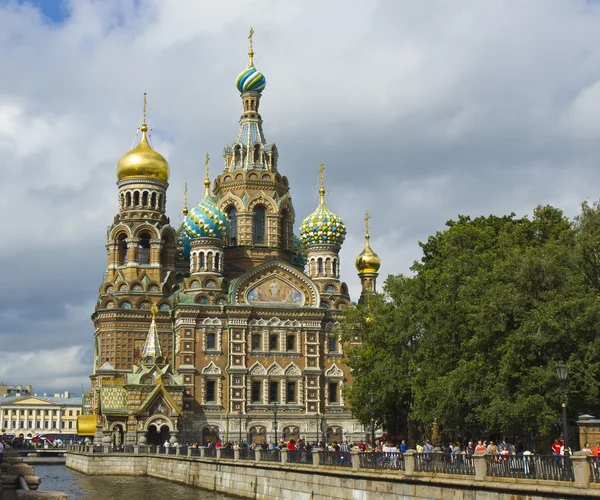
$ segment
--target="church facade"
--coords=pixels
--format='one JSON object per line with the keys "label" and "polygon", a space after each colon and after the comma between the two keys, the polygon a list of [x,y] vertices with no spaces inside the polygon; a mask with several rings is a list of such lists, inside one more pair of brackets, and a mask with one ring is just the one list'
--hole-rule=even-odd
{"label": "church facade", "polygon": [[[93,318],[95,330],[95,361],[92,376],[92,402],[98,426],[112,441],[129,443],[198,442],[221,440],[271,441],[304,438],[310,441],[357,440],[366,439],[365,427],[353,418],[344,392],[352,379],[335,329],[345,308],[352,307],[347,285],[340,280],[339,252],[347,231],[342,220],[325,205],[324,166],[321,165],[320,203],[314,212],[300,223],[299,237],[294,236],[295,213],[288,181],[280,172],[277,145],[266,140],[259,105],[267,80],[254,66],[251,36],[249,62],[236,81],[243,108],[236,140],[224,148],[224,169],[211,184],[206,156],[205,194],[198,205],[189,210],[184,196],[183,223],[175,229],[166,215],[166,199],[170,169],[166,159],[149,145],[145,111],[139,144],[120,159],[117,167],[119,210],[106,234],[107,265]],[[356,261],[363,288],[360,301],[374,291],[380,260],[370,248],[367,231],[366,247]]]}

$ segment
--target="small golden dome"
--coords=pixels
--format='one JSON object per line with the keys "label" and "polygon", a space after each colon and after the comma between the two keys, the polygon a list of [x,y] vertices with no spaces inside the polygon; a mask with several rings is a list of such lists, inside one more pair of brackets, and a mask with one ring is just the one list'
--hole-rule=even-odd
{"label": "small golden dome", "polygon": [[377,273],[378,269],[380,268],[381,262],[380,258],[377,255],[371,248],[369,242],[370,235],[367,232],[365,247],[359,255],[356,260],[355,264],[357,269],[361,274],[366,273]]}
{"label": "small golden dome", "polygon": [[117,165],[117,176],[119,180],[130,178],[151,178],[168,181],[170,172],[169,164],[164,157],[150,146],[147,139],[148,126],[144,123],[141,128],[142,136],[138,145],[130,151],[121,157]]}

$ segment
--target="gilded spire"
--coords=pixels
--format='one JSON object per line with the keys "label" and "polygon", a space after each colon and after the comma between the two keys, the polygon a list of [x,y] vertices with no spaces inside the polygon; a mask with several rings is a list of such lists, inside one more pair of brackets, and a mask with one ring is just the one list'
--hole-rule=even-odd
{"label": "gilded spire", "polygon": [[152,319],[148,334],[144,345],[142,351],[141,357],[145,358],[149,356],[155,358],[162,357],[162,353],[158,337],[156,323],[156,315],[158,311],[156,304],[153,304],[151,309]]}
{"label": "gilded spire", "polygon": [[320,204],[323,205],[325,204],[325,190],[324,177],[325,167],[323,161],[322,163],[321,161],[319,170],[320,184],[319,195],[320,193]]}
{"label": "gilded spire", "polygon": [[254,65],[253,62],[254,51],[253,50],[253,37],[254,31],[252,27],[250,27],[249,36],[248,35],[249,42],[248,63],[248,67],[252,67]]}
{"label": "gilded spire", "polygon": [[210,157],[208,151],[206,154],[205,162],[205,166],[206,172],[204,184],[205,188],[205,196],[208,197],[210,196],[210,188],[209,167],[209,163]]}
{"label": "gilded spire", "polygon": [[184,183],[183,200],[182,212],[183,216],[186,216],[188,214],[187,199],[187,192],[188,190],[187,183]]}

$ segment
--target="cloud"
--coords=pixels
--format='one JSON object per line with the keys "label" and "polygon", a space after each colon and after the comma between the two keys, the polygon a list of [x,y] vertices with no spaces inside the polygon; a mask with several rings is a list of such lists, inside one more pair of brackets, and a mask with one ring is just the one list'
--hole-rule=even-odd
{"label": "cloud", "polygon": [[[191,203],[202,195],[203,155],[219,158],[224,145],[235,140],[241,105],[233,82],[245,65],[248,25],[255,27],[255,62],[269,82],[260,103],[266,137],[279,145],[281,173],[289,178],[297,216],[296,225],[317,206],[318,162],[326,162],[327,204],[346,221],[350,233],[341,251],[341,273],[356,300],[360,287],[353,263],[363,244],[363,212],[371,212],[372,248],[382,257],[381,283],[389,273],[406,272],[420,253],[418,244],[459,214],[530,213],[538,203],[552,203],[574,216],[582,199],[598,199],[600,63],[600,5],[582,0],[513,0],[329,1],[281,2],[270,0],[177,3],[154,0],[68,0],[60,8],[41,11],[30,2],[0,1],[0,63],[3,69],[0,108],[0,210],[3,215],[0,261],[3,271],[0,293],[0,346],[9,359],[68,357],[59,373],[46,378],[36,366],[5,372],[4,382],[29,383],[55,391],[78,388],[90,370],[93,330],[90,318],[105,265],[104,233],[117,210],[116,163],[132,144],[141,112],[141,92],[148,92],[152,145],[167,157],[171,166],[168,214],[178,226],[182,184],[189,182]],[[217,159],[210,165],[213,177],[223,167]]]}

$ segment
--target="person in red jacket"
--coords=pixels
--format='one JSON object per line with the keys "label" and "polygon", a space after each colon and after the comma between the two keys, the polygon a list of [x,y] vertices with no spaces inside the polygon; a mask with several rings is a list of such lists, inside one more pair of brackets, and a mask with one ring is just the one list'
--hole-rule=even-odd
{"label": "person in red jacket", "polygon": [[288,451],[295,451],[296,449],[295,442],[292,438],[288,443],[287,447],[288,449]]}

